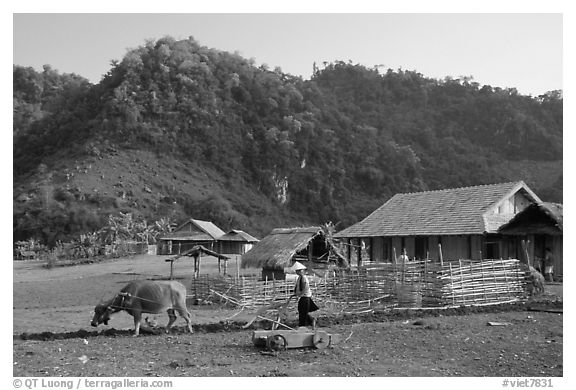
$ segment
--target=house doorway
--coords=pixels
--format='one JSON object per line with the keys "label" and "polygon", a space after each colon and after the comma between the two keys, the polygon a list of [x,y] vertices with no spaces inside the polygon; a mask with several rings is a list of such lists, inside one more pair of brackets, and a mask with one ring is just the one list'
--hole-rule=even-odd
{"label": "house doorway", "polygon": [[482,256],[486,259],[499,259],[501,256],[500,245],[500,241],[492,240],[488,240],[485,242],[484,249],[484,256]]}
{"label": "house doorway", "polygon": [[416,260],[424,260],[427,258],[428,254],[428,241],[427,237],[420,236],[416,236],[418,237],[415,237],[415,253],[414,255]]}

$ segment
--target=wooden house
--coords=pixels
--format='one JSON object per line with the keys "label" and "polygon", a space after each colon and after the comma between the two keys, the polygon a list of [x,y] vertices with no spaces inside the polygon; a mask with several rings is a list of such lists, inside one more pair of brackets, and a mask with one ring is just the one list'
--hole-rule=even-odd
{"label": "wooden house", "polygon": [[285,279],[284,269],[293,265],[295,261],[299,261],[311,270],[324,270],[331,261],[341,266],[348,266],[344,256],[340,254],[330,239],[327,239],[321,227],[308,227],[304,228],[277,228],[261,240],[249,251],[242,256],[241,268],[262,268],[262,278],[281,280]]}
{"label": "wooden house", "polygon": [[210,250],[217,250],[217,239],[225,234],[223,231],[211,222],[194,219],[190,219],[178,227],[172,232],[158,239],[158,254],[179,254],[187,251],[200,244]]}
{"label": "wooden house", "polygon": [[523,181],[507,183],[413,193],[397,194],[363,220],[335,234],[334,237],[343,240],[347,248],[347,256],[350,261],[360,265],[363,261],[384,262],[393,262],[405,251],[410,259],[426,259],[439,262],[441,256],[446,260],[469,259],[487,259],[512,258],[523,259],[524,250],[520,236],[504,235],[499,229],[532,204],[543,203]]}
{"label": "wooden house", "polygon": [[530,263],[538,269],[542,269],[542,260],[544,257],[546,247],[550,249],[555,259],[554,270],[555,277],[561,277],[563,274],[563,204],[549,203],[545,203],[532,204],[512,218],[509,222],[500,227],[499,232],[506,237],[513,237],[526,243],[526,249]]}
{"label": "wooden house", "polygon": [[247,233],[241,230],[233,229],[227,233],[222,236],[218,238],[218,247],[220,253],[229,254],[242,255],[250,250],[259,240]]}

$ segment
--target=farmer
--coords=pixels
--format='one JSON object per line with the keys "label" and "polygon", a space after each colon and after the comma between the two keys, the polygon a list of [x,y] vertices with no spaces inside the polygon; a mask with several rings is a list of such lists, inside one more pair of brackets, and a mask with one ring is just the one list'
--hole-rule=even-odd
{"label": "farmer", "polygon": [[555,260],[550,248],[546,248],[545,250],[544,263],[544,272],[546,279],[549,283],[554,281],[553,277],[554,269],[554,260]]}
{"label": "farmer", "polygon": [[312,294],[307,276],[305,275],[304,270],[307,268],[299,262],[295,262],[293,268],[298,276],[295,286],[293,296],[298,297],[299,327],[311,326],[314,330],[316,326],[316,319],[309,314],[319,309],[312,299]]}

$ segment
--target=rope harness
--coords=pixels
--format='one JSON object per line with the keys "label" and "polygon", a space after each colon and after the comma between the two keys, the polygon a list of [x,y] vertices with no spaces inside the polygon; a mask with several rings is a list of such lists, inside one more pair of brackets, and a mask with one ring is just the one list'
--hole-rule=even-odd
{"label": "rope harness", "polygon": [[[119,294],[110,301],[111,303],[106,307],[109,308],[116,308],[122,310],[126,309],[124,302],[126,298],[134,298],[153,303],[161,305],[161,302],[156,301],[136,296],[134,296],[131,294],[127,292],[120,292]],[[120,306],[118,306],[113,304],[116,299],[119,295],[121,297]]]}

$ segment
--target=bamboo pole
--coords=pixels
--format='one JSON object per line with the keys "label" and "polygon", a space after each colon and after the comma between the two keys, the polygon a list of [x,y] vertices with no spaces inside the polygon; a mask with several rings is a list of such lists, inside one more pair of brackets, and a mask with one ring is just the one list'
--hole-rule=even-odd
{"label": "bamboo pole", "polygon": [[[461,280],[461,283],[463,283],[463,276],[462,263],[460,259],[458,260],[459,264],[459,268]],[[463,296],[462,298],[465,303],[465,300]]]}

